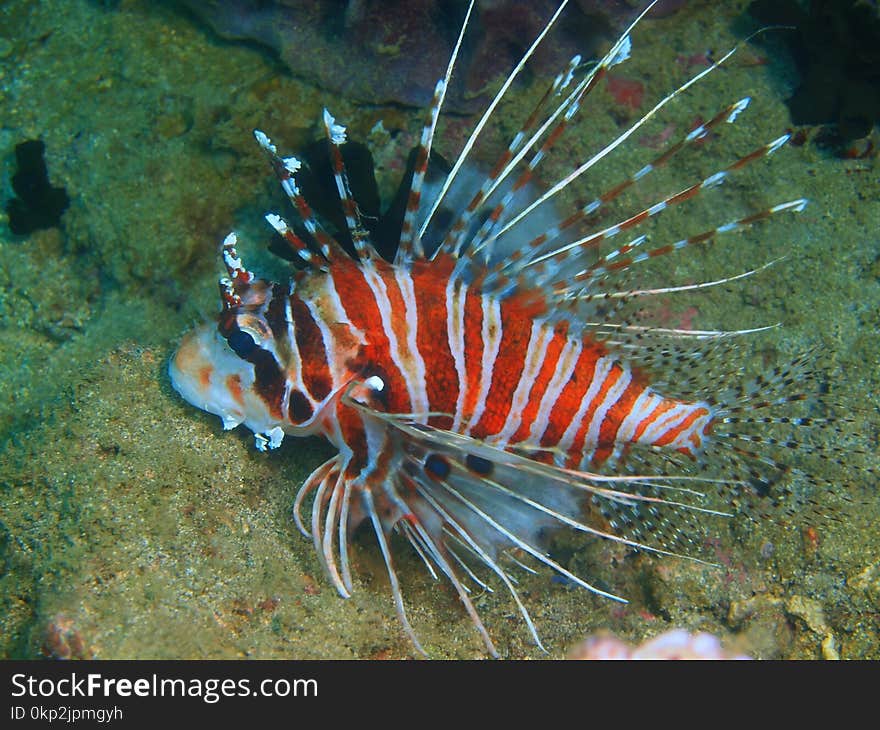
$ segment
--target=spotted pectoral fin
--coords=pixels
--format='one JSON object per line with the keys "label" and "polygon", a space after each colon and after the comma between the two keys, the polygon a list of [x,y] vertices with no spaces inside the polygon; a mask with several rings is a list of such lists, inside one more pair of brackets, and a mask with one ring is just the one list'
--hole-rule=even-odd
{"label": "spotted pectoral fin", "polygon": [[640,548],[651,549],[650,545],[640,545],[587,520],[586,503],[594,497],[610,504],[628,504],[640,498],[617,479],[568,470],[540,462],[458,433],[415,422],[407,416],[374,412],[373,417],[380,419],[391,428],[402,456],[396,478],[398,491],[406,496],[421,523],[437,525],[438,539],[448,549],[463,551],[455,558],[475,558],[496,573],[501,569],[498,563],[513,553],[526,556],[551,568],[591,591],[604,595],[608,594],[574,575],[547,555],[545,541],[548,529],[567,527],[598,537],[627,543]]}
{"label": "spotted pectoral fin", "polygon": [[[436,502],[456,525],[461,526],[491,557],[515,548],[539,562],[565,574],[544,552],[544,541],[549,529],[565,528],[655,554],[671,554],[699,560],[700,541],[695,525],[707,522],[706,515],[728,517],[713,498],[721,482],[690,474],[670,475],[656,466],[664,461],[631,455],[634,465],[655,464],[654,468],[620,474],[602,474],[563,468],[535,460],[535,454],[516,453],[462,434],[414,422],[403,416],[380,414],[398,433],[406,458],[401,469],[419,493]],[[579,579],[571,578],[590,590],[597,590]]]}
{"label": "spotted pectoral fin", "polygon": [[[492,655],[496,652],[471,600],[472,584],[488,590],[500,581],[516,603],[536,643],[541,646],[535,625],[518,593],[513,572],[544,566],[597,595],[625,601],[575,574],[549,554],[545,540],[551,528],[565,528],[639,549],[665,554],[671,551],[630,538],[621,518],[615,528],[614,516],[643,509],[697,510],[701,508],[665,496],[662,489],[673,489],[664,477],[603,475],[566,469],[536,459],[534,453],[523,454],[423,422],[426,414],[388,413],[382,410],[383,381],[373,377],[351,383],[342,397],[344,405],[356,410],[365,430],[368,455],[357,458],[341,454],[318,468],[308,479],[297,499],[297,511],[307,492],[314,492],[311,531],[298,520],[302,531],[310,532],[325,568],[342,596],[351,591],[346,542],[354,527],[364,521],[371,524],[385,561],[398,615],[408,636],[419,646],[405,611],[401,586],[390,550],[390,535],[394,531],[409,542],[435,578],[443,575],[451,582]],[[427,414],[428,419],[439,420],[445,414]],[[696,490],[673,491],[676,496]]]}

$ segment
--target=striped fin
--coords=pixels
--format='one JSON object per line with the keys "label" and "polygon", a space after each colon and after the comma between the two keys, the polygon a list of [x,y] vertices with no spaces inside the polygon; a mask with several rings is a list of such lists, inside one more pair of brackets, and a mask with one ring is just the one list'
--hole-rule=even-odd
{"label": "striped fin", "polygon": [[334,118],[325,107],[322,116],[322,121],[328,141],[333,175],[349,234],[353,243],[356,255],[361,258],[369,257],[371,249],[368,240],[368,235],[362,224],[356,202],[352,195],[340,147],[346,140],[346,128],[336,123]]}
{"label": "striped fin", "polygon": [[[579,108],[581,98],[590,89],[588,84],[584,89],[574,93],[570,103],[561,105],[524,148],[524,151],[530,149],[534,141],[555,118],[560,111],[565,110],[562,119],[555,125],[538,150],[533,155],[511,188],[494,207],[473,239],[471,246],[474,254],[484,248],[483,257],[487,262],[491,260],[491,242],[484,244],[487,237],[498,225],[506,211],[510,208],[515,196],[522,191],[532,178],[534,171],[542,160],[547,156],[564,132],[568,124]],[[498,186],[513,169],[519,159],[507,160],[507,167],[498,174],[485,191],[485,200],[489,199]],[[553,91],[561,84],[564,78],[568,78],[579,61],[579,56],[572,60],[571,69],[565,77],[561,74],[554,80]],[[517,137],[522,136],[530,129],[540,108],[540,103],[539,108],[534,111]],[[512,143],[508,154],[516,150]]]}
{"label": "striped fin", "polygon": [[570,0],[563,0],[553,15],[509,75],[475,127],[465,144],[439,193],[428,212],[419,230],[419,236],[423,237],[434,215],[438,209],[444,197],[451,187],[459,171],[465,162],[478,137],[489,120],[503,97],[536,49],[560,16]]}
{"label": "striped fin", "polygon": [[705,138],[708,133],[723,121],[732,123],[749,104],[750,100],[748,96],[722,110],[711,119],[693,130],[677,142],[671,145],[658,156],[625,179],[576,211],[559,224],[549,228],[539,236],[531,240],[522,251],[515,252],[511,262],[516,262],[518,268],[522,268],[539,253],[547,250],[547,246],[554,241],[565,231],[596,212],[653,172],[663,167],[677,154],[689,146]]}
{"label": "striped fin", "polygon": [[565,177],[559,181],[492,235],[487,241],[497,238],[507,233],[525,219],[537,208],[560,193],[564,189],[626,142],[629,138],[668,104],[725,63],[735,54],[746,41],[735,46],[713,63],[659,100],[652,108],[609,143]]}
{"label": "striped fin", "polygon": [[[375,414],[393,426],[406,440],[404,471],[429,492],[435,491],[437,484],[450,484],[459,490],[455,498],[463,509],[450,509],[461,516],[458,523],[471,526],[469,533],[480,533],[479,525],[490,524],[483,544],[488,553],[494,554],[514,546],[524,550],[540,562],[542,531],[549,526],[567,526],[588,534],[648,551],[669,554],[666,550],[644,543],[632,543],[605,529],[582,522],[583,500],[626,504],[641,503],[661,509],[687,510],[704,514],[730,516],[726,512],[708,507],[702,487],[715,487],[715,481],[698,475],[674,477],[658,475],[605,475],[546,464],[461,434],[410,422],[406,416]],[[471,505],[489,505],[495,495],[500,503],[479,513]],[[620,599],[588,586],[583,586],[608,597]],[[544,563],[556,570],[560,567]]]}
{"label": "striped fin", "polygon": [[[583,94],[585,86],[583,83],[564,100],[531,138],[526,142],[526,136],[534,126],[549,100],[569,83],[577,66],[580,62],[580,56],[574,56],[567,72],[559,74],[536,105],[480,187],[460,214],[446,235],[440,250],[456,255],[460,254],[473,216],[490,197],[528,151],[559,115],[566,110],[566,122],[576,110],[575,101]],[[555,141],[561,133],[562,128],[550,135]],[[527,183],[527,177],[518,185],[514,186],[517,190]],[[552,147],[552,141],[544,145]],[[511,196],[512,190],[506,195]]]}
{"label": "striped fin", "polygon": [[220,293],[224,309],[233,309],[241,305],[242,301],[241,296],[242,292],[254,279],[253,273],[246,269],[236,250],[237,236],[232,231],[224,240],[221,247],[221,254],[228,276],[219,280]]}
{"label": "striped fin", "polygon": [[[614,252],[611,258],[605,257],[587,269],[577,274],[570,280],[560,280],[554,284],[555,292],[573,292],[585,301],[589,301],[595,296],[605,299],[621,296],[630,296],[630,292],[612,293],[604,292],[598,295],[588,293],[591,284],[606,273],[625,270],[638,263],[662,256],[692,246],[707,243],[719,235],[739,231],[782,212],[802,212],[808,203],[807,199],[796,199],[723,224],[665,245],[629,256],[634,247],[632,242]],[[724,283],[729,279],[722,279],[717,283]],[[637,241],[645,240],[641,237]],[[625,254],[618,258],[618,254]]]}
{"label": "striped fin", "polygon": [[420,206],[422,189],[428,168],[434,132],[447,83],[442,80],[437,83],[419,144],[416,149],[416,156],[412,181],[408,195],[401,231],[400,241],[394,263],[399,264],[415,258],[424,258],[421,236],[416,235],[415,222]]}
{"label": "striped fin", "polygon": [[254,135],[258,143],[269,158],[276,176],[279,180],[284,191],[293,204],[298,213],[307,232],[313,237],[317,249],[328,262],[346,255],[344,250],[335,239],[324,231],[319,225],[310,206],[301,192],[295,181],[295,175],[301,166],[301,162],[295,157],[282,158],[278,155],[276,146],[272,143],[268,136],[259,130],[255,130]]}
{"label": "striped fin", "polygon": [[266,220],[272,227],[287,243],[294,254],[302,261],[311,267],[316,270],[326,271],[326,268],[319,264],[316,258],[309,249],[307,245],[293,230],[281,216],[270,213],[265,216]]}
{"label": "striped fin", "polygon": [[398,249],[399,262],[413,257],[422,258],[424,254],[421,241],[425,228],[417,234],[415,229],[416,217],[420,208],[422,188],[427,171],[438,118],[459,52],[473,9],[475,0],[470,0],[457,40],[450,58],[444,78],[437,82],[417,150],[416,162],[407,202]]}
{"label": "striped fin", "polygon": [[[556,77],[549,92],[544,96],[513,139],[493,170],[450,230],[440,250],[457,255],[460,251],[472,217],[478,209],[491,195],[560,116],[564,114],[563,120],[557,123],[538,152],[534,155],[524,176],[513,188],[518,191],[527,182],[532,172],[561,135],[567,124],[579,108],[582,99],[592,91],[610,68],[626,60],[629,56],[631,45],[629,33],[656,4],[654,0],[635,19],[603,58],[556,108],[535,133],[526,141],[525,136],[536,122],[547,101],[553,94],[567,87],[579,62],[579,56],[573,59],[567,72]],[[436,210],[485,123],[521,68],[565,7],[567,0],[561,5],[527,52],[520,63],[511,73],[469,138],[426,220],[423,230]],[[512,198],[510,192],[497,213],[496,224]],[[492,236],[485,244],[490,244],[498,236]]]}
{"label": "striped fin", "polygon": [[[545,464],[464,435],[422,424],[408,414],[390,414],[374,410],[361,401],[348,396],[347,404],[359,411],[369,430],[379,428],[391,437],[388,445],[394,452],[381,475],[385,481],[364,491],[363,514],[372,522],[391,580],[396,607],[407,634],[414,639],[413,629],[407,619],[399,580],[393,568],[385,534],[395,529],[409,539],[433,574],[444,574],[452,582],[491,654],[496,652],[468,597],[467,581],[486,586],[490,575],[501,581],[516,604],[536,644],[543,649],[534,623],[516,589],[512,570],[532,568],[511,557],[508,551],[521,551],[533,563],[550,568],[573,583],[600,596],[626,602],[621,598],[585,580],[548,555],[543,541],[546,528],[565,527],[636,549],[661,554],[673,554],[662,546],[636,541],[617,533],[597,510],[598,522],[583,509],[591,500],[613,515],[618,510],[635,511],[639,506],[669,524],[682,524],[678,513],[726,514],[700,505],[705,496],[699,487],[711,481],[697,477],[635,476],[604,476]],[[320,516],[312,518],[316,530],[330,531],[332,520]],[[329,510],[333,499],[321,496],[314,509]],[[318,476],[326,483],[333,475],[329,468]],[[357,481],[371,483],[371,477],[361,475]],[[326,542],[312,535],[323,551]],[[333,567],[336,562],[325,555],[325,559]],[[391,512],[395,517],[378,517]]]}
{"label": "striped fin", "polygon": [[[718,172],[714,173],[678,192],[669,196],[621,221],[551,251],[542,254],[526,262],[516,262],[515,267],[519,269],[551,261],[548,274],[552,275],[562,268],[571,260],[581,255],[584,249],[598,246],[603,242],[637,226],[673,207],[693,199],[704,191],[715,187],[723,183],[731,173],[738,171],[750,163],[769,156],[786,143],[791,136],[787,134],[748,153]],[[605,256],[601,261],[590,268],[596,271],[616,257],[631,250],[634,246],[632,243]]]}

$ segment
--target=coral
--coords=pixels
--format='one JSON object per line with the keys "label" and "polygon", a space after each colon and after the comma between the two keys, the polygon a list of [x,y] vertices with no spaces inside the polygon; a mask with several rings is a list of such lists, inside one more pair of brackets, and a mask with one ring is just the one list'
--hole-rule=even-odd
{"label": "coral", "polygon": [[725,650],[717,637],[707,633],[690,634],[683,629],[673,629],[659,635],[637,646],[630,645],[609,634],[600,634],[589,637],[573,649],[569,655],[570,659],[588,660],[609,659],[651,659],[660,660],[693,659],[711,660],[726,659],[751,659],[749,656]]}
{"label": "coral", "polygon": [[92,654],[89,650],[71,618],[63,615],[57,615],[47,626],[42,648],[42,652],[45,657],[53,659],[87,659],[92,658]]}

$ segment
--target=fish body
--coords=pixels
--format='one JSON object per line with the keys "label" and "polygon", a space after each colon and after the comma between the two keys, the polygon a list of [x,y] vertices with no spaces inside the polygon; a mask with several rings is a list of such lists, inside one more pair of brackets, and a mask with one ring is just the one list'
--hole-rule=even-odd
{"label": "fish body", "polygon": [[[536,458],[575,470],[603,464],[629,443],[669,447],[693,456],[713,422],[711,405],[664,397],[651,388],[646,379],[597,340],[565,320],[549,321],[548,304],[528,291],[503,298],[453,278],[454,262],[450,256],[398,268],[378,258],[367,264],[343,260],[329,272],[304,277],[292,287],[275,284],[262,290],[247,307],[255,310],[224,318],[217,333],[213,326],[189,338],[179,350],[171,371],[175,383],[182,383],[188,370],[201,372],[196,391],[186,394],[187,399],[216,404],[208,408],[236,424],[243,422],[260,434],[278,428],[293,435],[323,435],[335,446],[363,456],[370,451],[356,409],[341,402],[340,396],[354,381],[381,378],[381,406],[392,413],[412,414],[417,421],[442,429],[449,429],[499,448],[517,447]],[[261,342],[250,356],[256,360],[246,379],[212,364],[222,359],[232,332],[249,332]],[[209,343],[216,338],[219,346],[214,354]]]}
{"label": "fish body", "polygon": [[[545,194],[530,189],[532,173],[558,142],[585,96],[630,52],[629,29],[599,63],[585,69],[577,57],[556,79],[490,173],[476,174],[464,163],[471,145],[496,105],[494,101],[455,164],[434,189],[427,183],[434,131],[455,58],[438,84],[416,155],[396,252],[389,261],[378,254],[351,192],[344,161],[345,129],[325,110],[323,118],[332,171],[347,228],[334,236],[318,222],[298,183],[302,161],[282,156],[266,134],[254,133],[298,216],[294,225],[271,213],[266,218],[301,264],[286,283],[259,279],[240,260],[234,233],[223,242],[220,316],[185,337],[169,366],[172,384],[187,401],[222,418],[226,429],[243,424],[256,434],[258,449],[278,447],[285,436],[323,435],[339,452],[310,475],[295,498],[295,520],[310,535],[327,575],[342,597],[353,591],[348,538],[361,523],[369,523],[382,551],[400,621],[416,648],[422,649],[408,620],[390,540],[392,531],[403,536],[433,573],[450,581],[491,654],[498,653],[470,598],[471,586],[493,579],[508,589],[538,647],[540,638],[509,571],[529,560],[596,594],[624,600],[574,574],[546,551],[547,530],[566,529],[658,554],[687,552],[693,526],[706,515],[721,515],[710,495],[726,502],[776,489],[789,467],[778,459],[779,438],[747,431],[758,422],[765,431],[806,424],[807,419],[776,413],[806,398],[801,387],[811,379],[804,359],[748,382],[728,360],[733,340],[760,330],[690,331],[643,325],[626,308],[645,298],[715,287],[753,275],[763,267],[707,282],[639,289],[628,280],[645,262],[691,249],[806,204],[801,198],[659,245],[627,232],[723,183],[730,175],[784,147],[787,135],[760,145],[723,168],[611,224],[584,234],[580,227],[596,212],[723,123],[733,123],[749,99],[734,102],[666,148],[653,160],[566,217],[546,212],[548,199],[634,134],[646,120],[733,54],[733,50],[668,95],[653,110]],[[655,382],[658,370],[680,378],[679,392],[670,393]],[[561,12],[564,2],[527,54],[527,58]],[[308,497],[312,502],[310,522],[300,516]],[[495,98],[500,99],[522,63]]]}

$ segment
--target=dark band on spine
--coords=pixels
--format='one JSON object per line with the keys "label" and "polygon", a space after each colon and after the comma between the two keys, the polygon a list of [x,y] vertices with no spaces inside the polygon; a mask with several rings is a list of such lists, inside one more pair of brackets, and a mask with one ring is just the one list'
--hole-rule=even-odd
{"label": "dark band on spine", "polygon": [[289,402],[288,417],[292,423],[302,423],[309,420],[313,415],[313,409],[307,397],[300,390],[293,390],[290,394]]}
{"label": "dark band on spine", "polygon": [[321,401],[327,397],[332,390],[332,379],[328,363],[328,356],[325,348],[321,331],[312,316],[306,304],[297,296],[292,296],[290,300],[294,322],[294,334],[301,364],[303,382],[315,401]]}

